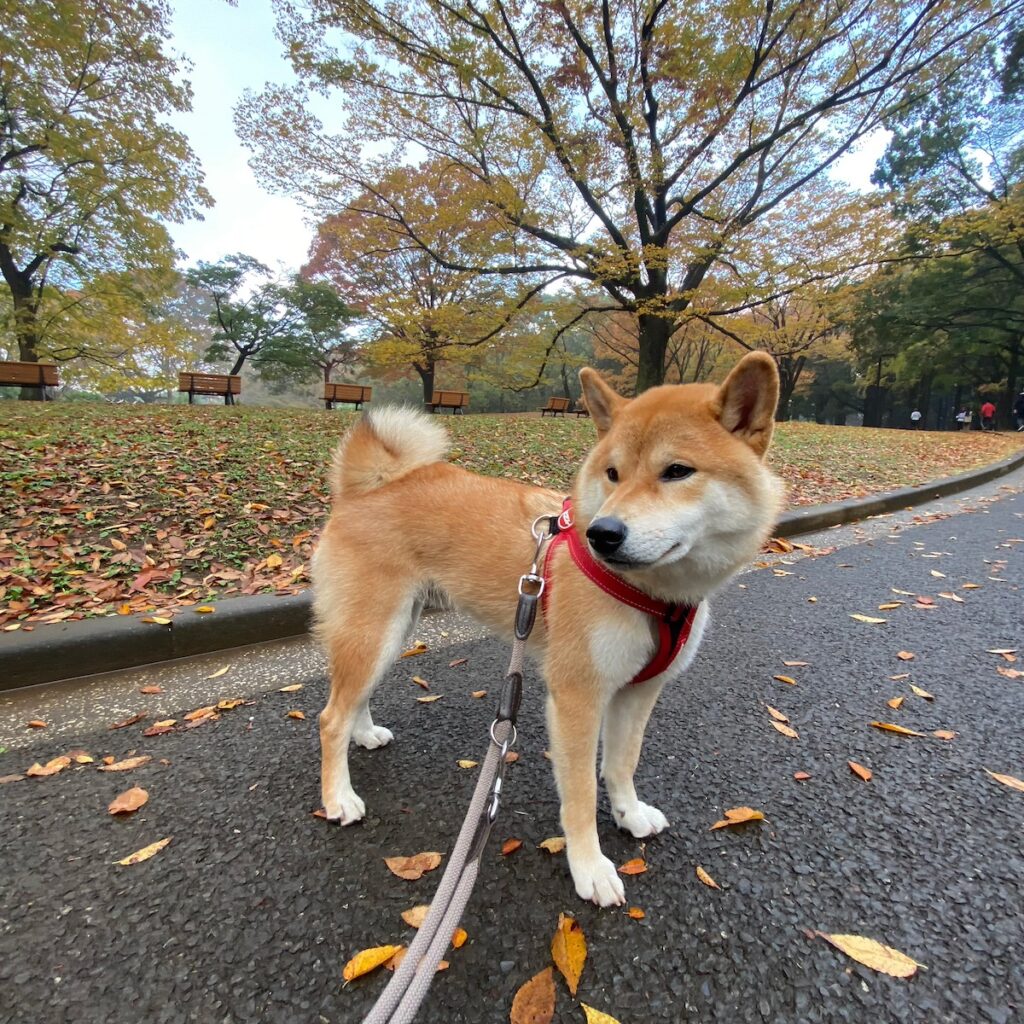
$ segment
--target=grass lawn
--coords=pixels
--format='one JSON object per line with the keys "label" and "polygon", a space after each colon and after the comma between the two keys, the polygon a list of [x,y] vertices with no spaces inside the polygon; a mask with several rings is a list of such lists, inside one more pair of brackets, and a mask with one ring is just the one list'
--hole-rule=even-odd
{"label": "grass lawn", "polygon": [[[36,623],[112,613],[169,612],[220,597],[263,592],[295,593],[307,586],[306,564],[329,501],[324,476],[328,455],[353,413],[216,406],[130,406],[4,401],[0,403],[0,627],[8,631]],[[787,482],[790,504],[814,504],[919,483],[1000,459],[1021,447],[1024,435],[939,433],[840,428],[795,423],[779,426],[770,462]],[[565,490],[594,435],[589,420],[506,416],[444,417],[453,435],[452,462],[486,474],[503,475]]]}

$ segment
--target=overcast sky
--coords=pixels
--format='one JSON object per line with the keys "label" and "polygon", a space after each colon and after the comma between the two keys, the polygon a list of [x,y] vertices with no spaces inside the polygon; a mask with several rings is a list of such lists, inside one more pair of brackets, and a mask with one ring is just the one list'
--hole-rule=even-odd
{"label": "overcast sky", "polygon": [[[248,163],[249,155],[235,136],[232,110],[246,88],[260,90],[266,82],[285,82],[294,78],[274,34],[274,19],[270,0],[239,0],[236,8],[221,0],[174,0],[174,47],[192,61],[193,112],[175,119],[176,126],[186,133],[203,167],[207,187],[217,202],[202,221],[170,226],[173,237],[190,264],[198,260],[213,262],[234,251],[252,255],[274,269],[297,270],[305,261],[312,235],[301,208],[288,198],[268,194],[257,183]],[[868,189],[871,171],[882,149],[882,139],[869,140],[860,153],[849,155],[837,165],[838,174],[856,187]]]}

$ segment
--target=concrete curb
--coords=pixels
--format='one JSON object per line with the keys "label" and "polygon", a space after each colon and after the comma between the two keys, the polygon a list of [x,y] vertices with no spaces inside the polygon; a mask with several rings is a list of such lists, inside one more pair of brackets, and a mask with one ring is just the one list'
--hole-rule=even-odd
{"label": "concrete curb", "polygon": [[[202,614],[187,610],[176,615],[169,625],[143,623],[139,617],[105,617],[38,627],[31,632],[17,631],[0,637],[0,691],[193,656],[307,633],[311,619],[311,598],[309,592],[283,597],[268,595],[226,599],[217,603],[215,614]],[[1024,467],[1024,451],[992,465],[921,485],[865,498],[795,509],[784,514],[773,533],[777,536],[791,537],[907,508],[974,487]]]}

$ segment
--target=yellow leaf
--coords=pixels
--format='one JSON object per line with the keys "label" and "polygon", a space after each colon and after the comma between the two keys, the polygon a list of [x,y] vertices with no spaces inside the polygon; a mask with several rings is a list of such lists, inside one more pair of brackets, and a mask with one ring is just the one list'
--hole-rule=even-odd
{"label": "yellow leaf", "polygon": [[608,1014],[597,1010],[590,1006],[581,1002],[580,1005],[585,1014],[586,1024],[620,1024],[619,1021]]}
{"label": "yellow leaf", "polygon": [[538,848],[544,849],[550,854],[554,855],[563,852],[566,846],[566,841],[564,836],[557,836],[546,839],[538,844]]}
{"label": "yellow leaf", "polygon": [[923,733],[908,729],[898,725],[876,721],[871,721],[870,725],[881,730],[892,732],[900,735],[911,736],[915,736],[919,737],[924,735]]}
{"label": "yellow leaf", "polygon": [[901,706],[905,699],[902,695],[891,699],[886,702],[889,707],[897,711]]}
{"label": "yellow leaf", "polygon": [[556,966],[562,974],[572,995],[576,995],[580,978],[587,955],[587,947],[585,937],[577,921],[573,918],[560,912],[557,928],[551,943],[551,954]]}
{"label": "yellow leaf", "polygon": [[300,691],[303,688],[304,684],[300,683],[292,684],[279,688],[278,692],[287,693],[292,693]]}
{"label": "yellow leaf", "polygon": [[930,700],[934,700],[934,696],[927,691],[913,684],[910,684],[910,688],[914,694],[924,699]]}
{"label": "yellow leaf", "polygon": [[203,525],[204,529],[210,530],[216,523],[216,518],[213,516],[208,516],[204,521]]}
{"label": "yellow leaf", "polygon": [[218,678],[224,675],[229,669],[231,665],[227,665],[217,670],[213,673],[207,676],[206,679],[211,679]]}
{"label": "yellow leaf", "polygon": [[428,650],[426,643],[422,642],[416,642],[413,647],[403,652],[400,657],[405,658],[420,655],[424,653]]}
{"label": "yellow leaf", "polygon": [[141,619],[143,623],[166,625],[171,623],[171,619],[163,616],[148,616]]}
{"label": "yellow leaf", "polygon": [[751,821],[755,821],[764,820],[764,815],[762,811],[747,807],[740,807],[736,808],[728,809],[724,812],[725,819],[717,822],[711,826],[711,830],[742,824]]}
{"label": "yellow leaf", "polygon": [[441,864],[442,856],[439,852],[423,852],[410,856],[397,856],[384,859],[387,866],[398,877],[409,880],[417,880],[426,872],[436,869]]}
{"label": "yellow leaf", "polygon": [[626,875],[635,875],[647,872],[647,863],[641,858],[635,858],[628,861],[618,868],[619,873]]}
{"label": "yellow leaf", "polygon": [[272,569],[277,568],[281,566],[283,562],[282,556],[275,553],[268,556],[266,560],[266,567]]}
{"label": "yellow leaf", "polygon": [[305,716],[304,712],[300,710],[291,710],[287,712],[287,717],[292,718],[290,719],[304,720]]}
{"label": "yellow leaf", "polygon": [[458,766],[463,769],[470,769],[475,767],[479,764],[477,761],[465,759],[461,759],[457,761]]}
{"label": "yellow leaf", "polygon": [[877,610],[893,610],[901,607],[902,602],[887,602],[879,605]]}
{"label": "yellow leaf", "polygon": [[772,677],[776,680],[789,685],[797,685],[796,680],[788,676],[784,675],[775,675]]}
{"label": "yellow leaf", "polygon": [[415,698],[417,702],[424,703],[431,703],[441,699],[443,695],[439,694],[435,694],[437,695],[432,695]]}
{"label": "yellow leaf", "polygon": [[862,779],[864,781],[870,781],[873,776],[872,771],[859,763],[852,761],[848,761],[848,765],[852,772]]}
{"label": "yellow leaf", "polygon": [[699,864],[696,868],[696,874],[698,879],[705,885],[711,888],[720,889],[718,884]]}
{"label": "yellow leaf", "polygon": [[861,622],[873,624],[878,624],[885,623],[887,620],[883,618],[873,617],[857,613],[851,613],[849,617]]}
{"label": "yellow leaf", "polygon": [[118,551],[124,551],[127,549],[127,545],[122,541],[116,538],[110,538],[110,543],[113,548]]}
{"label": "yellow leaf", "polygon": [[218,702],[216,706],[217,710],[231,710],[245,703],[243,699],[226,699]]}
{"label": "yellow leaf", "polygon": [[125,616],[130,615],[132,611],[130,604],[126,603],[119,605],[116,611],[118,615]]}
{"label": "yellow leaf", "polygon": [[628,909],[627,913],[630,918],[636,920],[642,920],[646,917],[646,913],[641,908],[633,906]]}
{"label": "yellow leaf", "polygon": [[349,982],[370,972],[392,958],[403,947],[396,945],[385,945],[363,950],[354,955],[345,965],[342,972],[344,981]]}
{"label": "yellow leaf", "polygon": [[799,738],[796,730],[781,722],[773,720],[769,723],[779,732],[789,738]]}
{"label": "yellow leaf", "polygon": [[430,685],[427,681],[422,678],[418,676],[413,676],[411,681],[425,690],[430,690]]}
{"label": "yellow leaf", "polygon": [[981,585],[969,582],[962,584],[961,589],[981,589]]}
{"label": "yellow leaf", "polygon": [[172,837],[168,837],[146,846],[116,863],[125,866],[130,866],[149,859],[165,847],[171,842]]}
{"label": "yellow leaf", "polygon": [[786,723],[789,721],[788,717],[780,711],[772,706],[768,705],[764,705],[772,718],[779,722]]}
{"label": "yellow leaf", "polygon": [[904,978],[912,976],[918,968],[923,966],[901,952],[872,939],[861,936],[845,934],[832,934],[817,932],[818,936],[824,939],[858,962],[872,969],[891,976]]}
{"label": "yellow leaf", "polygon": [[510,1012],[510,1024],[550,1024],[554,1014],[556,996],[552,968],[548,967],[520,986],[514,997]]}
{"label": "yellow leaf", "polygon": [[198,606],[193,610],[197,613],[206,614],[215,612],[215,606],[203,605],[205,606]]}
{"label": "yellow leaf", "polygon": [[1012,776],[1003,774],[995,773],[986,768],[985,771],[993,778],[1004,785],[1017,790],[1024,792],[1024,781]]}

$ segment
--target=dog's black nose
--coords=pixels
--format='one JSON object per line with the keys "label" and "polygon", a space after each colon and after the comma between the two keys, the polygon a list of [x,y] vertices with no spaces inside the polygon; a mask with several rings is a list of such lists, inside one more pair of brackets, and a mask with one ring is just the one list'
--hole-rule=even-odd
{"label": "dog's black nose", "polygon": [[586,532],[587,537],[591,545],[599,555],[611,555],[620,547],[626,538],[628,530],[625,523],[614,517],[601,517],[591,523]]}

